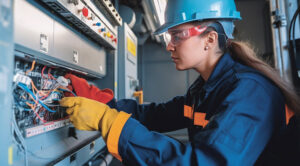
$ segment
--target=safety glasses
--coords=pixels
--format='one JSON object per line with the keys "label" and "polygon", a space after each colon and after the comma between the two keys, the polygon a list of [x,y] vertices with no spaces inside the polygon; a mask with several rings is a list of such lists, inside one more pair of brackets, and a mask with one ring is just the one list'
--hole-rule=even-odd
{"label": "safety glasses", "polygon": [[179,30],[170,30],[167,32],[166,32],[164,37],[167,45],[171,44],[173,46],[177,46],[183,42],[184,41],[193,36],[197,36],[202,34],[207,28],[207,26],[203,26],[199,25],[200,26],[193,27],[189,29]]}

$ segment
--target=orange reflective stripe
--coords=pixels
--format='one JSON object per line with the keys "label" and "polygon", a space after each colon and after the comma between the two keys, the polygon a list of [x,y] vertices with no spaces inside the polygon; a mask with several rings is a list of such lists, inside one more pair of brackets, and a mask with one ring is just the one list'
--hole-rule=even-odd
{"label": "orange reflective stripe", "polygon": [[122,159],[120,155],[119,154],[118,150],[119,138],[121,134],[123,128],[128,119],[130,118],[131,114],[127,114],[127,113],[121,111],[116,118],[109,132],[109,134],[107,140],[107,147],[109,152],[115,157],[119,160],[122,161]]}
{"label": "orange reflective stripe", "polygon": [[194,125],[202,126],[204,127],[210,122],[207,120],[205,120],[206,113],[196,112],[194,114]]}
{"label": "orange reflective stripe", "polygon": [[294,112],[293,112],[289,109],[287,105],[285,105],[286,119],[286,124],[288,124],[290,119],[294,114]]}
{"label": "orange reflective stripe", "polygon": [[186,117],[190,119],[193,119],[193,108],[191,106],[185,105],[184,106],[184,117]]}

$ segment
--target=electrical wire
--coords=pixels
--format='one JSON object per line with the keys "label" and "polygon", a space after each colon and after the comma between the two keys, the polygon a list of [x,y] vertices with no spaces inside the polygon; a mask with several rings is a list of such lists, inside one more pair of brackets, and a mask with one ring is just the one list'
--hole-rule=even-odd
{"label": "electrical wire", "polygon": [[47,94],[40,98],[42,100],[48,97],[55,89],[48,91]]}
{"label": "electrical wire", "polygon": [[36,61],[35,60],[32,62],[31,69],[26,71],[25,75],[27,75],[34,69]]}
{"label": "electrical wire", "polygon": [[55,80],[57,79],[51,74],[51,72],[52,68],[49,68],[48,71],[48,80],[50,76],[50,79]]}
{"label": "electrical wire", "polygon": [[290,52],[290,57],[292,70],[293,80],[295,85],[297,85],[297,82],[299,82],[299,80],[297,72],[297,64],[296,60],[297,52],[297,48],[295,38],[295,33],[296,19],[298,16],[300,12],[300,5],[297,10],[295,12],[290,23],[289,31],[289,36]]}
{"label": "electrical wire", "polygon": [[[293,50],[295,56],[297,52],[296,48],[295,37],[295,31],[296,19],[300,12],[300,6],[299,6],[292,18],[291,22],[290,25],[291,23],[289,30],[289,38],[290,42],[292,40],[293,44]],[[293,33],[293,41],[291,38],[292,36]]]}
{"label": "electrical wire", "polygon": [[74,96],[76,97],[77,95],[72,91],[67,89],[59,88],[57,89],[64,92],[69,92],[70,93]]}
{"label": "electrical wire", "polygon": [[20,141],[19,143],[16,139],[15,142],[18,144],[22,147],[23,147],[24,154],[25,166],[28,166],[28,160],[27,151],[27,147],[23,136],[21,132],[18,127],[16,120],[15,114],[15,110],[13,111],[12,112],[12,116],[13,126],[12,124],[13,128],[12,126],[14,132],[15,132],[17,137]]}
{"label": "electrical wire", "polygon": [[15,141],[18,146],[21,146],[21,148],[24,153],[25,166],[28,166],[28,154],[30,154],[30,155],[35,157],[36,158],[46,160],[53,159],[53,156],[52,158],[46,157],[42,157],[35,154],[29,150],[28,150],[27,146],[25,142],[25,140],[19,128],[18,127],[16,120],[15,113],[15,111],[12,111],[12,119],[13,123],[12,132],[15,132],[15,136],[21,141],[17,141],[14,137],[14,143]]}
{"label": "electrical wire", "polygon": [[41,74],[42,78],[45,78],[44,73],[44,71],[46,67],[45,65],[42,69]]}
{"label": "electrical wire", "polygon": [[35,114],[37,118],[38,116],[38,120],[39,119],[44,123],[48,122],[47,121],[40,117],[38,113],[39,112],[34,111],[36,110],[36,106],[32,105],[33,104],[26,103],[31,109]]}
{"label": "electrical wire", "polygon": [[105,157],[104,156],[100,154],[98,157],[100,157],[104,162],[106,166],[108,166],[108,164]]}
{"label": "electrical wire", "polygon": [[34,89],[35,90],[37,94],[38,90],[35,85],[33,81],[31,79],[31,85],[34,93]]}
{"label": "electrical wire", "polygon": [[37,98],[37,96],[35,96],[31,90],[24,84],[22,83],[18,83],[18,86],[22,89],[28,93],[39,103],[48,111],[54,113],[52,112],[57,112],[53,110],[52,110],[45,105],[42,101]]}

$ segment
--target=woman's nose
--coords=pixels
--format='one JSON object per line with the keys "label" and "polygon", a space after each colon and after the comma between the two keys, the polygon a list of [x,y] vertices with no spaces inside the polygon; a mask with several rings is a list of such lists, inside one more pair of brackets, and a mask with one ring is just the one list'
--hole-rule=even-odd
{"label": "woman's nose", "polygon": [[170,52],[175,51],[175,49],[174,45],[173,45],[169,42],[166,47],[167,52],[168,51],[172,51]]}

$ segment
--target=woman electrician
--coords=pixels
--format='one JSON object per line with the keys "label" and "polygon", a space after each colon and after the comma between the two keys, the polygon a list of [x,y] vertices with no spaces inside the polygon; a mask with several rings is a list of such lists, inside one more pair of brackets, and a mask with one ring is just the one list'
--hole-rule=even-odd
{"label": "woman electrician", "polygon": [[[159,34],[166,32],[170,39],[167,44],[167,50],[171,52],[177,70],[193,69],[200,74],[199,78],[193,83],[184,96],[177,96],[167,103],[138,105],[134,100],[121,100],[117,102],[115,108],[111,108],[107,105],[84,97],[66,97],[59,103],[63,106],[68,107],[67,111],[74,126],[81,130],[100,130],[110,153],[127,165],[243,165],[264,164],[271,155],[273,147],[280,134],[286,126],[285,115],[285,104],[297,114],[300,110],[299,99],[291,86],[287,86],[274,69],[256,57],[255,53],[246,43],[233,41],[234,20],[241,20],[240,14],[236,9],[234,0],[169,0],[166,7],[165,18],[166,22],[154,33]],[[159,133],[183,128],[188,128],[190,142],[183,144],[174,139]],[[76,77],[69,76],[72,82],[76,82]]]}

